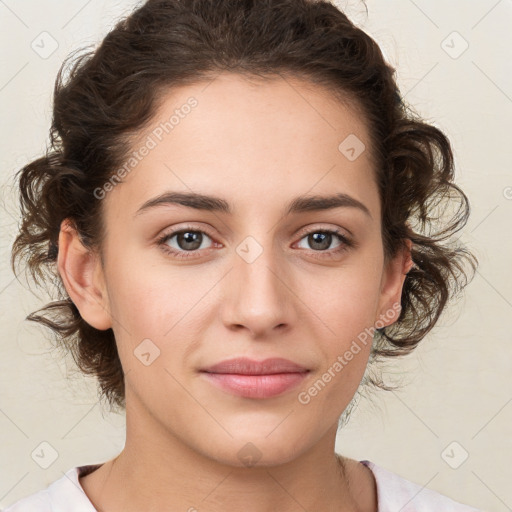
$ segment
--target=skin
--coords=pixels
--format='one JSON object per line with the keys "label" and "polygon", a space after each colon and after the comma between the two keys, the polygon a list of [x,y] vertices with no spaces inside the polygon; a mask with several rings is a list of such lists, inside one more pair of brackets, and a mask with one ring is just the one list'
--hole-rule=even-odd
{"label": "skin", "polygon": [[[237,75],[221,74],[211,82],[178,88],[166,94],[150,126],[133,138],[133,149],[139,148],[152,129],[193,96],[199,104],[102,200],[107,231],[102,264],[97,254],[84,248],[69,222],[61,223],[58,268],[68,292],[85,320],[98,329],[113,328],[126,380],[126,444],[120,455],[79,481],[97,510],[132,512],[141,510],[286,512],[307,510],[376,512],[378,501],[372,472],[357,461],[334,454],[338,419],[353,397],[364,374],[371,348],[368,342],[307,405],[298,402],[298,393],[311,387],[366,328],[395,323],[404,279],[411,266],[410,243],[391,260],[385,262],[381,237],[380,204],[367,127],[357,109],[334,100],[326,90],[301,80],[280,77],[260,84]],[[255,358],[284,357],[311,369],[302,384],[276,397],[264,399],[241,398],[212,386],[197,370],[237,355]],[[144,202],[168,190],[216,195],[231,203],[232,215],[168,204],[134,215]],[[335,192],[347,193],[368,207],[370,216],[353,206],[283,215],[285,205],[298,195],[329,195]],[[165,253],[156,238],[188,226],[205,233],[200,247],[186,261]],[[307,234],[335,228],[358,244],[336,254],[341,241],[334,235],[323,252]],[[367,148],[352,162],[337,147],[349,134],[355,134]],[[147,366],[133,354],[141,342],[148,337],[161,353]],[[247,237],[253,237],[263,250],[250,264],[236,252]],[[259,460],[250,467],[237,453],[250,442]],[[186,253],[177,236],[166,241],[167,246]]]}

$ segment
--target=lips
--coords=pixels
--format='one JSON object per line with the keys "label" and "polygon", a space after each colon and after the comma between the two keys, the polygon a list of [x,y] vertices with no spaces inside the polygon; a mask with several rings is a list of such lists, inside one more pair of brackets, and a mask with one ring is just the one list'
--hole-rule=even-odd
{"label": "lips", "polygon": [[212,373],[237,374],[246,375],[268,375],[286,373],[298,373],[307,372],[308,369],[284,358],[270,358],[262,361],[258,361],[247,358],[237,358],[223,361],[201,371]]}
{"label": "lips", "polygon": [[295,387],[304,380],[309,371],[308,369],[287,359],[279,358],[272,358],[261,361],[252,360],[247,358],[236,358],[221,362],[202,370],[201,373],[208,382],[230,394],[247,398],[265,399],[279,395]]}

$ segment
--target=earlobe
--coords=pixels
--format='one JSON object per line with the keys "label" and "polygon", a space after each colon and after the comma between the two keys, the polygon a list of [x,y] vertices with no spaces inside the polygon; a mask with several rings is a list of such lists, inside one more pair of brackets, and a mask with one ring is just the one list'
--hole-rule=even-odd
{"label": "earlobe", "polygon": [[398,251],[394,258],[389,262],[383,274],[381,292],[381,297],[379,311],[380,313],[378,318],[375,322],[375,327],[380,328],[393,324],[399,317],[401,310],[401,298],[403,286],[408,273],[414,265],[411,255],[413,242],[409,239],[405,239],[406,246],[402,250]]}
{"label": "earlobe", "polygon": [[69,296],[78,309],[83,319],[93,327],[99,330],[106,330],[112,326],[111,317],[109,310],[108,297],[100,261],[98,255],[83,245],[75,228],[69,220],[65,219],[61,224],[59,236],[57,267],[64,285]]}

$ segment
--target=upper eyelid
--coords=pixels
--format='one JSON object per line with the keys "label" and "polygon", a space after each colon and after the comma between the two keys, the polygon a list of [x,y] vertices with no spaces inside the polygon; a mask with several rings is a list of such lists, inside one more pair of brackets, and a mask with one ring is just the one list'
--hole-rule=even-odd
{"label": "upper eyelid", "polygon": [[[314,227],[309,227],[303,228],[297,232],[297,235],[305,235],[310,233],[327,231],[328,232],[339,232],[336,234],[342,235],[349,239],[350,236],[346,229],[342,228],[339,226],[322,227],[316,226],[312,226]],[[347,232],[347,234],[344,233]]]}

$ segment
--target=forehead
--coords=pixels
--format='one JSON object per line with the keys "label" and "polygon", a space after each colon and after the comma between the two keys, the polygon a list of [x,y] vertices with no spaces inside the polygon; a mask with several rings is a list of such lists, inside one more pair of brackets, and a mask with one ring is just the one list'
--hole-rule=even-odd
{"label": "forehead", "polygon": [[366,196],[369,202],[376,198],[368,198],[374,177],[369,134],[363,117],[355,104],[339,101],[324,88],[300,79],[282,76],[268,80],[250,80],[239,75],[221,74],[212,81],[177,88],[162,95],[157,110],[150,123],[132,139],[131,150],[138,155],[132,166],[125,166],[126,173],[122,184],[109,194],[109,200],[122,201],[133,213],[147,199],[168,189],[234,197],[241,203],[257,198],[282,202],[293,196],[337,191],[350,193],[361,200]]}

